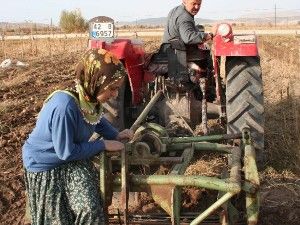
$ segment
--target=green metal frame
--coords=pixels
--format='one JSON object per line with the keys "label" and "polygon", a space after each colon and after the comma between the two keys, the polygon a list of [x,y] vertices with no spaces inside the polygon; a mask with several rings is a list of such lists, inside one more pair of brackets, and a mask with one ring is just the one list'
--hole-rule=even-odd
{"label": "green metal frame", "polygon": [[[219,199],[193,220],[190,224],[194,225],[199,224],[214,212],[218,208],[227,204],[229,214],[236,212],[236,209],[230,210],[233,206],[230,203],[231,198],[243,191],[246,192],[246,211],[248,224],[253,225],[257,223],[259,208],[259,194],[258,190],[259,184],[259,180],[255,158],[255,151],[252,145],[249,130],[244,129],[242,134],[230,135],[221,135],[181,138],[175,138],[161,137],[161,142],[165,145],[167,151],[171,151],[182,152],[182,162],[175,165],[169,175],[140,175],[128,174],[128,168],[129,164],[137,164],[142,162],[131,158],[129,154],[136,143],[132,142],[126,144],[126,148],[121,157],[121,175],[115,177],[108,183],[109,164],[110,158],[103,153],[100,160],[100,186],[102,199],[106,199],[104,206],[104,212],[107,213],[108,202],[111,195],[108,191],[121,191],[121,198],[124,224],[128,224],[128,192],[146,192],[151,193],[154,199],[171,217],[172,224],[180,224],[181,188],[185,186],[203,188],[212,190],[216,190],[222,193]],[[200,176],[191,176],[183,175],[185,170],[193,157],[194,151],[208,152],[222,154],[230,154],[232,161],[229,176],[228,178],[220,178]],[[243,143],[242,147],[235,147],[227,145],[207,142],[205,141],[218,141],[238,138],[242,137]],[[245,181],[241,180],[242,163],[245,176]],[[229,219],[233,215],[228,215]],[[226,224],[230,224],[229,220]],[[106,219],[108,223],[108,217]]]}

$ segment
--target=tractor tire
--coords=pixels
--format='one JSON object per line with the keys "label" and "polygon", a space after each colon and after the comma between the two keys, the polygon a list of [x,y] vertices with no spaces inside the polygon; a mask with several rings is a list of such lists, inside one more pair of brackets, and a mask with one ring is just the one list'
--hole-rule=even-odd
{"label": "tractor tire", "polygon": [[252,142],[256,150],[256,156],[258,164],[261,168],[264,159],[264,108],[263,87],[262,76],[259,57],[228,57],[226,60],[226,102],[227,124],[227,133],[229,134],[241,132],[244,127],[249,127],[251,132]]}
{"label": "tractor tire", "polygon": [[105,116],[113,125],[115,127],[119,130],[121,131],[121,130],[125,129],[126,125],[126,108],[126,100],[125,102],[126,96],[126,90],[128,83],[128,79],[127,77],[124,81],[122,86],[119,90],[117,98],[113,99],[110,99],[107,103],[112,110],[116,112],[116,115],[112,114],[109,110],[106,110]]}

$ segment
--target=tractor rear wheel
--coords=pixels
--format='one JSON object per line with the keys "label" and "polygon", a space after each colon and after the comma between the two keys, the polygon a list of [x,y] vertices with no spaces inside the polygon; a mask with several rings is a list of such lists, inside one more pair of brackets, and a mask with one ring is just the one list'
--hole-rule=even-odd
{"label": "tractor rear wheel", "polygon": [[[106,103],[110,106],[108,107],[112,110],[107,110],[106,116],[105,117],[117,128],[121,131],[122,130],[130,126],[131,124],[131,119],[129,118],[128,107],[130,107],[131,103],[131,95],[129,83],[128,78],[126,78],[123,83],[121,88],[119,89],[117,98],[113,99],[111,99]],[[115,113],[110,113],[113,111]]]}
{"label": "tractor rear wheel", "polygon": [[249,127],[250,129],[253,144],[256,150],[258,163],[261,167],[264,159],[263,151],[264,147],[264,121],[263,88],[262,75],[259,57],[228,57],[226,60],[226,102],[227,124],[227,134],[241,132],[244,127]]}

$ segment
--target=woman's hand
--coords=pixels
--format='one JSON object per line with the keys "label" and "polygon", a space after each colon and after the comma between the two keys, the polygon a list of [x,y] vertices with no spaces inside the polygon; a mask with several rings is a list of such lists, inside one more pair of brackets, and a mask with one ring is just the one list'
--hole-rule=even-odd
{"label": "woman's hand", "polygon": [[118,135],[116,139],[120,141],[125,140],[131,140],[133,138],[134,134],[134,133],[133,131],[129,129],[124,129],[126,130],[121,131]]}
{"label": "woman's hand", "polygon": [[104,140],[105,147],[106,151],[112,151],[110,152],[117,151],[121,151],[125,149],[125,145],[121,142],[119,141],[126,140],[130,140],[132,139],[134,134],[132,130],[128,129],[124,129],[126,130],[121,131],[116,138],[118,140]]}
{"label": "woman's hand", "polygon": [[122,143],[118,141],[112,140],[104,140],[104,143],[106,151],[110,151],[112,152],[117,151],[121,151],[125,149],[125,145]]}

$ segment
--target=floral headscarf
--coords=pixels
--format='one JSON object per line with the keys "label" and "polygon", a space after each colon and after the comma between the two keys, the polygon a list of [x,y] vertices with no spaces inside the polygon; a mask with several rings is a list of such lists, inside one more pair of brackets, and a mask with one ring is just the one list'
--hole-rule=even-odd
{"label": "floral headscarf", "polygon": [[103,49],[93,49],[87,51],[77,65],[75,70],[76,78],[76,90],[59,90],[55,91],[48,96],[44,103],[44,104],[48,102],[56,92],[63,92],[72,96],[76,101],[82,113],[83,117],[87,123],[95,125],[99,122],[102,116],[103,108],[100,102],[97,101],[97,95],[101,92],[107,90],[109,86],[114,84],[119,81],[126,76],[126,72],[124,68],[122,63],[113,55],[109,52]]}
{"label": "floral headscarf", "polygon": [[97,124],[100,120],[103,109],[101,104],[97,100],[97,96],[100,92],[104,91],[111,85],[117,82],[126,76],[126,73],[122,63],[113,55],[109,52],[103,49],[93,49],[87,51],[83,56],[79,63],[77,64],[75,74],[76,72],[76,91],[78,95],[79,105],[84,117],[87,122],[91,124]]}
{"label": "floral headscarf", "polygon": [[99,92],[107,89],[111,85],[123,78],[126,74],[125,70],[122,63],[111,53],[103,49],[91,49],[86,52],[82,58],[82,60],[77,64],[76,71],[76,81],[78,85],[81,85],[85,93],[84,93],[87,100],[92,102],[96,102],[96,97]]}

